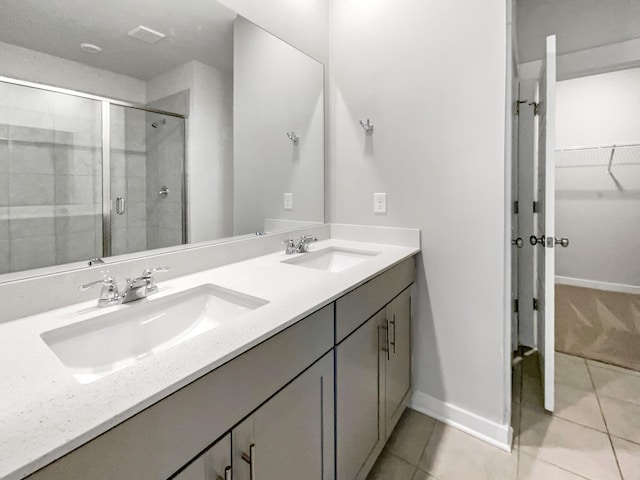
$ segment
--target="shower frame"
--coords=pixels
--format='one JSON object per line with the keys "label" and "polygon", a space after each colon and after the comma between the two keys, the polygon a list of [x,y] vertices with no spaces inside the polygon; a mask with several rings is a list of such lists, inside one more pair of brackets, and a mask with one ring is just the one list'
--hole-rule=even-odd
{"label": "shower frame", "polygon": [[93,100],[101,103],[102,163],[102,256],[107,257],[112,255],[112,235],[111,222],[112,218],[111,177],[111,106],[115,105],[178,118],[183,120],[184,135],[182,163],[182,196],[181,200],[182,210],[182,244],[186,244],[188,240],[187,223],[187,168],[188,120],[186,116],[171,112],[149,108],[142,104],[124,101],[64,88],[6,77],[0,75],[0,82],[26,87]]}

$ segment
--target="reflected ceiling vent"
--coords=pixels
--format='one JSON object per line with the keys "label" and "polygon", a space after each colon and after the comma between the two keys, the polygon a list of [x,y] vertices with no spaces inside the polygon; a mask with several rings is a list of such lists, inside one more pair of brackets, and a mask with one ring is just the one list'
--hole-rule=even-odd
{"label": "reflected ceiling vent", "polygon": [[154,30],[141,25],[128,32],[128,35],[149,44],[154,44],[163,39],[166,35]]}

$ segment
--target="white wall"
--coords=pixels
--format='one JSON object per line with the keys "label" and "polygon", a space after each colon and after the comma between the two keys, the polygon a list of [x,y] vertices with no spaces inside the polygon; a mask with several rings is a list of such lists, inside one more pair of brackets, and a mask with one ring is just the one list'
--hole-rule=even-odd
{"label": "white wall", "polygon": [[579,146],[618,143],[640,143],[640,68],[625,70],[559,82],[557,86],[557,129],[556,136],[558,149]]}
{"label": "white wall", "polygon": [[558,52],[561,56],[566,53],[580,51],[626,41],[640,37],[640,2],[625,0],[579,0],[545,1],[518,0],[518,32],[520,51],[520,61],[525,62],[542,59],[544,53],[545,39],[548,35],[557,35]]}
{"label": "white wall", "polygon": [[145,82],[134,78],[89,66],[9,44],[0,42],[0,57],[2,61],[0,67],[0,76],[8,77],[92,94],[136,103],[145,104],[146,88]]}
{"label": "white wall", "polygon": [[187,127],[187,142],[188,224],[189,228],[188,237],[189,242],[198,242],[226,237],[233,235],[233,134],[232,108],[233,76],[230,72],[224,72],[198,62],[193,61],[172,70],[150,81],[147,88],[147,101],[150,102],[189,89],[190,97],[190,109]]}
{"label": "white wall", "polygon": [[[236,21],[234,31],[234,115],[234,234],[244,234],[265,229],[265,218],[289,220],[324,222],[324,121],[323,68],[322,64],[305,55],[240,16]],[[284,192],[293,194],[293,210],[285,210],[283,206]],[[287,138],[286,133],[293,131],[300,137],[297,145]]]}
{"label": "white wall", "polygon": [[[508,442],[509,383],[506,378],[509,338],[505,320],[505,246],[506,177],[505,152],[506,6],[504,0],[428,2],[409,0],[337,0],[332,3],[331,30],[331,68],[334,82],[332,90],[331,219],[336,222],[421,228],[422,255],[418,258],[418,296],[414,332],[414,406],[447,418],[504,445]],[[379,216],[372,212],[373,192],[388,192],[388,214]],[[366,136],[357,121],[370,117],[376,127],[372,136]]]}
{"label": "white wall", "polygon": [[[640,66],[640,38],[595,48],[577,51],[557,56],[557,70],[556,75],[558,80],[563,80],[636,67]],[[520,78],[529,80],[538,78],[541,67],[541,59],[520,64],[518,69]]]}
{"label": "white wall", "polygon": [[[640,253],[640,241],[635,241],[640,225],[640,147],[617,149],[612,166],[613,177],[606,173],[611,150],[560,153],[556,159],[556,231],[558,235],[570,237],[571,245],[566,249],[558,249],[556,253],[556,272],[558,276],[625,285],[640,286],[640,269],[637,264]],[[557,144],[559,149],[581,146],[629,143],[640,143],[640,68],[632,69],[559,82],[557,90]]]}
{"label": "white wall", "polygon": [[219,0],[224,4],[257,25],[323,63],[328,63],[329,54],[328,23],[328,0],[272,0],[268,1],[258,0]]}

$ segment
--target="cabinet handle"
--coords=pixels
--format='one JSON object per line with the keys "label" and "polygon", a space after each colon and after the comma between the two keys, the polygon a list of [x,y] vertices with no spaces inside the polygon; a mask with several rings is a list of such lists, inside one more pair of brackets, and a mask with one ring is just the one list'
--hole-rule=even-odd
{"label": "cabinet handle", "polygon": [[256,480],[255,473],[255,444],[251,444],[249,448],[249,454],[242,453],[242,459],[249,464],[250,474],[250,480]]}
{"label": "cabinet handle", "polygon": [[391,321],[390,322],[393,327],[393,339],[390,343],[393,348],[393,353],[396,354],[396,326],[395,313],[393,316],[393,320]]}
{"label": "cabinet handle", "polygon": [[390,360],[389,333],[389,326],[388,328],[389,321],[386,319],[384,320],[385,324],[381,326],[381,329],[384,330],[385,340],[385,344],[383,348],[382,347],[383,352],[386,352],[388,361]]}

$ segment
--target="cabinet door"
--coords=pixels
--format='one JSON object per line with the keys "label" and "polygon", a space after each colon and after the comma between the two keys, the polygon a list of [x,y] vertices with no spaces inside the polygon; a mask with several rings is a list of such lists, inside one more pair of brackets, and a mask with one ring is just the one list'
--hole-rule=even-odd
{"label": "cabinet door", "polygon": [[386,435],[387,439],[400,417],[404,409],[406,398],[411,388],[411,303],[410,288],[407,288],[386,307],[386,317],[389,351],[386,357],[385,406],[385,415]]}
{"label": "cabinet door", "polygon": [[172,480],[231,480],[232,476],[231,467],[231,435],[227,434],[199,457],[186,468],[173,477]]}
{"label": "cabinet door", "polygon": [[269,400],[232,431],[234,480],[282,480],[293,479],[316,480],[329,480],[333,478],[334,469],[333,402],[333,353],[328,353],[291,383]]}
{"label": "cabinet door", "polygon": [[336,446],[337,480],[345,480],[364,479],[384,445],[384,427],[382,419],[381,386],[384,379],[384,357],[381,353],[381,328],[384,315],[384,309],[362,325],[336,347]]}

